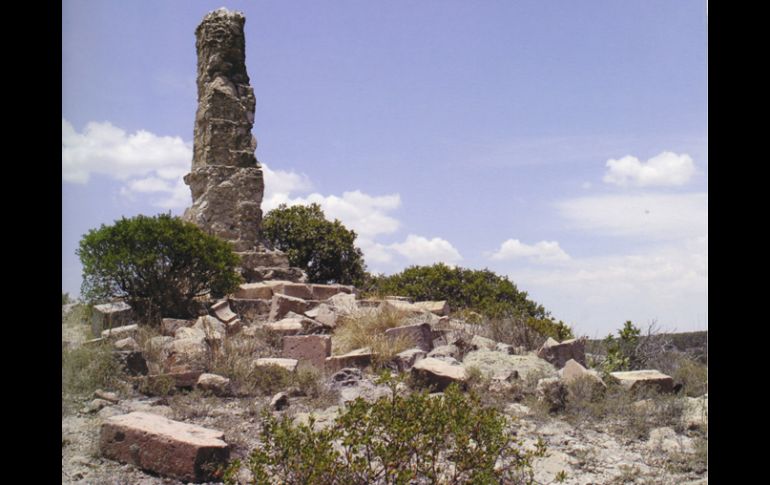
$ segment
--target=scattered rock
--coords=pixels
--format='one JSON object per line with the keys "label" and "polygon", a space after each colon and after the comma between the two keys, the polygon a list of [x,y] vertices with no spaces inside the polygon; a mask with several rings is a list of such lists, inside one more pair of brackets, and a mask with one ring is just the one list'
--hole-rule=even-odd
{"label": "scattered rock", "polygon": [[397,367],[400,371],[406,371],[412,368],[415,363],[421,359],[425,358],[427,355],[424,350],[417,348],[411,348],[413,349],[408,349],[397,354],[394,359]]}
{"label": "scattered rock", "polygon": [[172,373],[193,371],[206,372],[211,356],[210,349],[206,342],[196,338],[177,338],[165,346],[162,351],[161,359],[163,363],[163,367]]}
{"label": "scattered rock", "polygon": [[311,284],[310,287],[312,295],[310,299],[315,300],[326,300],[340,293],[353,294],[355,289],[353,286],[343,285],[337,285]]}
{"label": "scattered rock", "polygon": [[637,370],[639,371],[614,372],[609,374],[624,387],[630,391],[639,391],[645,389],[657,389],[657,391],[662,393],[669,392],[673,392],[674,388],[673,378],[656,370]]}
{"label": "scattered rock", "polygon": [[287,313],[292,312],[299,314],[302,314],[311,308],[312,304],[307,301],[302,299],[280,294],[274,294],[271,301],[271,305],[268,319],[271,321],[276,321],[285,317]]}
{"label": "scattered rock", "polygon": [[513,345],[497,342],[494,350],[510,355],[520,355],[526,352],[517,352],[517,350]]}
{"label": "scattered rock", "polygon": [[427,301],[415,302],[414,305],[418,308],[422,310],[428,311],[438,316],[445,316],[449,314],[450,310],[448,303],[444,300],[445,301]]}
{"label": "scattered rock", "polygon": [[470,348],[473,350],[481,350],[479,349],[488,350],[497,350],[497,342],[491,339],[478,335],[474,335],[470,342]]}
{"label": "scattered rock", "polygon": [[113,302],[94,306],[91,323],[92,333],[95,336],[101,335],[104,329],[114,328],[129,325],[132,317],[132,311],[131,306],[124,302]]}
{"label": "scattered rock", "polygon": [[430,357],[427,357],[417,362],[412,368],[411,371],[416,378],[436,387],[438,390],[442,390],[450,384],[454,382],[464,384],[467,379],[467,374],[465,368],[461,365],[453,365],[449,362]]}
{"label": "scattered rock", "polygon": [[568,360],[573,359],[583,366],[586,366],[585,353],[585,338],[567,340],[559,343],[550,337],[541,347],[537,352],[537,356],[553,364],[558,369],[562,369]]}
{"label": "scattered rock", "polygon": [[160,329],[163,336],[174,336],[177,329],[184,327],[191,327],[195,322],[195,320],[180,319],[170,318],[162,318],[161,325]]}
{"label": "scattered rock", "polygon": [[325,360],[325,367],[328,372],[333,372],[339,369],[350,367],[356,367],[363,368],[371,365],[373,357],[372,349],[366,348],[360,348],[344,354],[327,357]]}
{"label": "scattered rock", "polygon": [[355,313],[358,309],[358,305],[354,294],[339,293],[326,300],[326,303],[334,310],[337,315],[347,316]]}
{"label": "scattered rock", "polygon": [[147,471],[188,481],[199,482],[211,479],[217,466],[226,464],[229,458],[229,445],[224,441],[222,432],[198,426],[171,420],[158,415],[141,412],[135,412],[109,418],[102,424],[100,436],[100,451],[106,458],[133,465]]}
{"label": "scattered rock", "polygon": [[263,325],[264,329],[271,331],[283,336],[299,334],[303,332],[304,328],[301,318],[284,318],[275,322],[270,322]]}
{"label": "scattered rock", "polygon": [[301,363],[308,363],[322,370],[325,366],[325,359],[331,355],[331,337],[327,335],[305,335],[303,336],[284,336],[282,339],[282,357],[285,358],[297,359]]}
{"label": "scattered rock", "polygon": [[409,341],[412,345],[421,349],[427,352],[431,351],[433,347],[432,342],[432,334],[430,324],[426,323],[414,325],[408,325],[387,329],[384,334],[391,340],[402,339]]}
{"label": "scattered rock", "polygon": [[216,374],[204,373],[198,377],[196,386],[204,391],[210,392],[219,397],[231,396],[232,394],[230,379]]}
{"label": "scattered rock", "polygon": [[238,291],[237,289],[233,295],[233,298],[237,299],[256,300],[254,299],[264,300],[268,300],[272,299],[275,287],[283,283],[288,283],[288,281],[264,281],[260,282],[240,284]]}
{"label": "scattered rock", "polygon": [[117,394],[113,392],[109,392],[101,390],[96,390],[94,393],[94,397],[100,399],[108,401],[113,404],[118,404],[120,400]]}
{"label": "scattered rock", "polygon": [[255,361],[255,366],[261,367],[262,366],[277,366],[282,368],[290,372],[296,372],[298,364],[298,360],[294,359],[286,358],[260,358]]}
{"label": "scattered rock", "polygon": [[132,337],[128,337],[117,341],[114,344],[115,349],[123,351],[139,351],[140,349],[138,344]]}
{"label": "scattered rock", "polygon": [[113,404],[112,402],[102,399],[94,399],[88,403],[84,409],[83,412],[88,414],[92,414],[97,412],[104,408]]}
{"label": "scattered rock", "polygon": [[231,308],[238,314],[240,318],[247,322],[256,322],[262,319],[266,319],[269,315],[271,304],[271,299],[238,299],[232,298],[230,301]]}
{"label": "scattered rock", "polygon": [[569,359],[564,366],[559,372],[565,384],[570,384],[579,380],[584,380],[591,383],[594,387],[594,391],[599,392],[606,388],[606,385],[597,371],[589,370],[573,359]]}
{"label": "scattered rock", "polygon": [[305,312],[306,316],[313,319],[329,329],[334,329],[337,324],[337,315],[330,306],[324,303],[322,303],[314,308]]}
{"label": "scattered rock", "polygon": [[556,376],[556,369],[548,362],[533,355],[508,355],[500,352],[487,350],[476,350],[467,354],[463,360],[463,364],[467,367],[475,366],[479,368],[484,376],[490,378],[494,376],[508,373],[516,371],[521,379],[528,379],[530,375],[538,377],[552,377]]}
{"label": "scattered rock", "polygon": [[289,398],[288,394],[284,392],[281,392],[275,395],[274,395],[270,402],[269,406],[273,409],[277,411],[283,410],[289,406]]}
{"label": "scattered rock", "polygon": [[101,332],[101,337],[105,339],[115,339],[117,340],[129,337],[134,337],[138,329],[138,324],[131,324],[131,325],[109,328]]}
{"label": "scattered rock", "polygon": [[459,348],[455,345],[443,345],[435,348],[428,353],[426,357],[434,358],[442,360],[450,359],[457,360],[461,358],[461,353]]}

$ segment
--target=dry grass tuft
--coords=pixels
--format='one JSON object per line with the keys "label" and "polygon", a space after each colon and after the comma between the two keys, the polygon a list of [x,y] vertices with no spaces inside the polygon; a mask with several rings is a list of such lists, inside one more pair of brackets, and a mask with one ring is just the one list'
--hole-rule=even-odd
{"label": "dry grass tuft", "polygon": [[365,311],[343,318],[336,330],[333,340],[334,354],[339,355],[358,349],[369,348],[376,355],[375,362],[375,367],[383,366],[388,362],[398,353],[413,346],[408,338],[390,338],[385,335],[385,330],[405,325],[408,314],[385,304],[380,310]]}

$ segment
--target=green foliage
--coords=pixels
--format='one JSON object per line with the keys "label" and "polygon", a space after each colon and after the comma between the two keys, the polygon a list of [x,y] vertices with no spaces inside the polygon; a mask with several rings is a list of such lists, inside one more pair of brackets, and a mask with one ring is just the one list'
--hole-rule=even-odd
{"label": "green foliage", "polygon": [[619,338],[614,338],[611,333],[603,340],[607,350],[607,356],[602,365],[605,373],[631,370],[634,363],[636,350],[639,344],[639,338],[641,334],[641,330],[630,321],[626,321],[623,328],[618,331]]}
{"label": "green foliage", "polygon": [[283,203],[278,208],[268,212],[262,220],[262,237],[276,248],[286,252],[291,265],[305,270],[311,283],[323,283],[358,284],[364,279],[365,269],[362,250],[354,246],[356,232],[347,229],[339,220],[328,221],[319,204],[286,207]]}
{"label": "green foliage", "polygon": [[[494,409],[482,407],[474,395],[466,396],[453,384],[440,396],[430,396],[424,391],[401,396],[397,391],[398,382],[385,373],[380,381],[391,387],[391,395],[370,403],[360,398],[350,402],[331,427],[315,430],[312,417],[308,425],[294,425],[288,417],[278,420],[268,413],[263,414],[262,444],[253,450],[245,463],[253,475],[253,483],[312,484],[396,484],[419,483],[486,484],[499,483],[526,484],[534,483],[531,460],[534,456],[545,456],[545,445],[539,441],[536,450],[525,451],[506,429],[507,419]],[[237,461],[226,471],[225,482],[231,484],[242,462]]]}
{"label": "green foliage", "polygon": [[458,267],[449,267],[441,262],[430,266],[412,266],[399,273],[389,276],[372,276],[368,282],[366,290],[370,293],[377,293],[383,295],[395,295],[408,296],[418,300],[446,300],[452,310],[469,309],[482,313],[490,317],[497,317],[513,314],[522,314],[539,319],[547,318],[548,314],[542,306],[528,299],[526,292],[519,291],[514,283],[504,276],[500,276],[487,269],[475,270]]}
{"label": "green foliage", "polygon": [[111,226],[102,225],[83,236],[77,253],[83,265],[82,294],[91,302],[118,297],[125,298],[137,312],[156,322],[162,317],[194,317],[194,298],[210,292],[216,298],[234,290],[242,279],[234,270],[239,261],[229,244],[203,232],[196,226],[166,213],[153,217],[141,216],[121,219]]}

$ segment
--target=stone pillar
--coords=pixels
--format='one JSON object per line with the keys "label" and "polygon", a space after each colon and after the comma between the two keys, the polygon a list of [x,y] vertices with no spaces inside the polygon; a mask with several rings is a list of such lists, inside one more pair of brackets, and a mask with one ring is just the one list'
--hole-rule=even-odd
{"label": "stone pillar", "polygon": [[192,191],[192,206],[186,210],[183,218],[196,224],[206,232],[229,242],[242,259],[241,270],[248,281],[276,278],[304,281],[306,277],[301,270],[289,267],[288,260],[284,253],[267,249],[259,243],[262,217],[261,204],[264,191],[263,173],[255,155],[257,143],[251,132],[254,120],[255,99],[245,65],[244,15],[221,8],[206,15],[196,30],[198,106],[195,119],[192,170],[183,179]]}

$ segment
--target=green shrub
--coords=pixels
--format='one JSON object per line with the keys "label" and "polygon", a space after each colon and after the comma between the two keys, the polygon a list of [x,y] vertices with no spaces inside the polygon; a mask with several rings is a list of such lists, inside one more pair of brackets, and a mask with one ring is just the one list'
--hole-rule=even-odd
{"label": "green shrub", "polygon": [[542,306],[528,299],[526,292],[522,292],[506,277],[498,275],[488,269],[474,270],[457,267],[450,267],[442,263],[429,266],[412,266],[399,273],[389,276],[371,276],[364,288],[369,294],[394,295],[407,296],[419,300],[446,300],[452,310],[468,309],[482,313],[489,317],[499,317],[511,314],[522,314],[536,318],[547,318],[548,314]]}
{"label": "green shrub", "polygon": [[339,220],[328,221],[319,204],[286,207],[284,203],[277,208],[268,212],[262,220],[262,237],[276,248],[285,251],[292,266],[302,268],[307,273],[309,282],[316,283],[358,284],[364,279],[365,269],[362,250],[354,246],[356,232],[347,229]]}
{"label": "green shrub", "polygon": [[187,318],[194,316],[194,299],[208,293],[218,297],[234,290],[242,279],[234,270],[239,261],[229,244],[205,233],[196,226],[171,215],[161,215],[150,217],[140,215],[129,219],[123,218],[111,226],[102,225],[83,236],[77,253],[83,265],[83,278],[82,293],[90,302],[119,297],[127,300],[138,313],[157,323],[163,317]]}
{"label": "green shrub", "polygon": [[[465,395],[455,386],[451,386],[440,396],[431,396],[423,391],[400,396],[396,391],[398,383],[387,374],[380,380],[391,387],[391,395],[370,403],[360,398],[350,402],[331,427],[315,431],[313,418],[308,425],[294,425],[287,416],[279,420],[264,412],[260,446],[252,451],[245,464],[253,475],[253,483],[311,484],[365,484],[376,483],[397,484],[420,483],[486,484],[499,483],[529,484],[534,482],[530,459],[545,455],[545,447],[540,440],[536,450],[525,451],[506,429],[507,419],[494,409],[481,407],[476,396]],[[241,462],[235,460],[225,475],[225,483],[233,483]]]}

